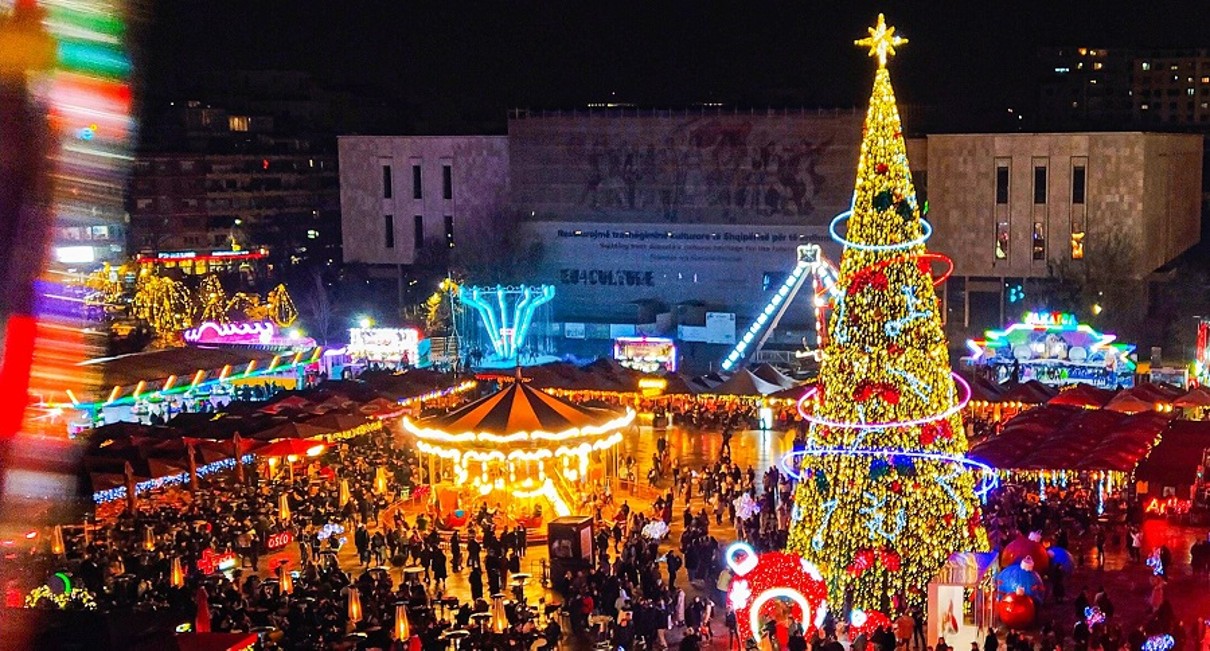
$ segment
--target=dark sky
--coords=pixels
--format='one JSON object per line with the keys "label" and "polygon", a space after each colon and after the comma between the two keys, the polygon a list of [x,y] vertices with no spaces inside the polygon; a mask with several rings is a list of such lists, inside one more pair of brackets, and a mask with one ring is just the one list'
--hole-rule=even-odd
{"label": "dark sky", "polygon": [[694,2],[553,0],[549,2],[417,2],[413,0],[331,1],[307,0],[161,0],[154,3],[139,38],[149,94],[168,97],[195,71],[230,68],[285,68],[311,71],[326,84],[360,85],[424,114],[452,117],[501,116],[508,107],[569,107],[614,98],[647,106],[682,106],[705,100],[744,105],[847,106],[865,103],[872,64],[852,44],[881,11],[910,41],[892,67],[900,102],[940,104],[969,101],[990,106],[1008,105],[1028,86],[1036,45],[1049,44],[1103,46],[1210,46],[1210,12],[1203,1],[1131,3],[1114,12],[1115,3],[1049,2],[930,1],[896,2]]}

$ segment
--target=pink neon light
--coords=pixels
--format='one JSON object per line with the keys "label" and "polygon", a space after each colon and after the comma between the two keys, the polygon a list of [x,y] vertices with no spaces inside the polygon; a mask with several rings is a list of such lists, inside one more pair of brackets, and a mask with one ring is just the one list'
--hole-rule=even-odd
{"label": "pink neon light", "polygon": [[924,418],[906,421],[896,421],[877,423],[864,423],[833,421],[817,417],[807,412],[804,407],[806,401],[814,395],[819,388],[815,387],[808,390],[798,402],[798,412],[803,419],[815,425],[847,429],[875,429],[917,426],[944,419],[958,412],[969,403],[972,393],[969,385],[958,373],[951,373],[952,378],[963,391],[963,395],[955,405],[938,414]]}

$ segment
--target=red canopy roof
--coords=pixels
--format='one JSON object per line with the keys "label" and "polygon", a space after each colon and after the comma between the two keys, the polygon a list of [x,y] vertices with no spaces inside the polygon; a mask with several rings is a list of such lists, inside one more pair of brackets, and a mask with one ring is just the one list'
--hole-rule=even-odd
{"label": "red canopy roof", "polygon": [[1115,395],[1113,391],[1082,383],[1062,390],[1047,402],[1048,405],[1064,405],[1088,408],[1099,408],[1105,406]]}
{"label": "red canopy roof", "polygon": [[968,455],[1002,469],[1093,470],[1110,470],[1129,471],[1144,457],[1159,433],[1167,427],[1170,415],[1150,411],[1132,416],[1106,409],[1091,410],[1067,405],[1047,405],[1009,419],[1000,434],[973,447]]}

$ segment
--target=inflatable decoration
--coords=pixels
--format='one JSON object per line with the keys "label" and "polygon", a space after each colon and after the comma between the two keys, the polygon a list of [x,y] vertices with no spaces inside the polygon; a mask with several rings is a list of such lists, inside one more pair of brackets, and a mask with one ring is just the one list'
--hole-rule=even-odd
{"label": "inflatable decoration", "polygon": [[1027,557],[1017,565],[1007,567],[999,572],[996,576],[996,591],[1003,595],[1022,594],[1035,600],[1039,605],[1043,600],[1045,589],[1041,576],[1034,569],[1032,557]]}
{"label": "inflatable decoration", "polygon": [[1000,562],[1002,567],[1008,567],[1019,563],[1028,556],[1032,558],[1035,564],[1035,569],[1040,573],[1045,573],[1049,566],[1050,558],[1047,553],[1047,549],[1042,545],[1040,532],[1033,532],[1027,537],[1018,537],[1008,544],[1000,554]]}
{"label": "inflatable decoration", "polygon": [[1034,600],[1023,594],[1012,593],[1004,596],[996,603],[996,613],[1002,623],[1009,628],[1019,630],[1026,628],[1033,623],[1036,612]]}
{"label": "inflatable decoration", "polygon": [[667,524],[661,520],[653,520],[643,527],[641,531],[642,536],[650,540],[663,540],[669,534],[669,528]]}
{"label": "inflatable decoration", "polygon": [[727,594],[728,607],[735,612],[740,639],[760,641],[762,609],[776,599],[784,599],[791,602],[791,613],[802,625],[805,635],[809,638],[813,631],[821,627],[827,614],[827,587],[818,569],[798,555],[781,552],[768,552],[758,555],[749,544],[738,542],[731,545],[725,553],[725,560],[733,575]]}

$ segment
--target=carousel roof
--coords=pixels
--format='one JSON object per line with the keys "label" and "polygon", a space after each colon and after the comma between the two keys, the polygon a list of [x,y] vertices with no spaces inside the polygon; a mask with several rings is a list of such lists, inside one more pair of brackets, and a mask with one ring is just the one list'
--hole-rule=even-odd
{"label": "carousel roof", "polygon": [[413,422],[406,418],[403,425],[419,438],[440,443],[478,443],[493,447],[503,444],[549,442],[568,442],[610,434],[629,424],[633,418],[633,412],[620,413],[612,410],[581,407],[516,381],[502,390],[447,414]]}

